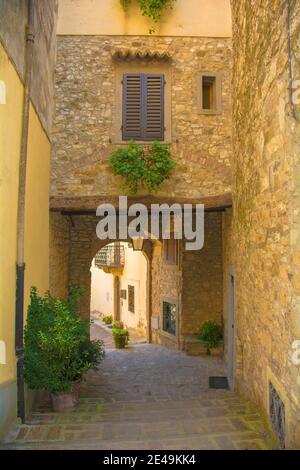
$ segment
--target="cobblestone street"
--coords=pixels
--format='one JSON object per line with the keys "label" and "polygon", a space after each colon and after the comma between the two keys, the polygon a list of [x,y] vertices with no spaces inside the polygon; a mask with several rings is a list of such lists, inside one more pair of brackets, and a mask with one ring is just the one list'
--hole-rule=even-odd
{"label": "cobblestone street", "polygon": [[89,373],[85,382],[81,387],[79,404],[75,412],[60,414],[51,412],[47,401],[33,413],[27,423],[14,429],[7,440],[5,448],[24,449],[194,449],[267,449],[273,447],[259,415],[252,405],[231,392],[222,390],[209,390],[207,378],[211,375],[224,375],[222,360],[210,357],[190,357],[181,352],[157,345],[133,343],[125,350],[114,350],[111,334],[93,325],[92,337],[102,337],[106,346],[106,358],[97,371]]}

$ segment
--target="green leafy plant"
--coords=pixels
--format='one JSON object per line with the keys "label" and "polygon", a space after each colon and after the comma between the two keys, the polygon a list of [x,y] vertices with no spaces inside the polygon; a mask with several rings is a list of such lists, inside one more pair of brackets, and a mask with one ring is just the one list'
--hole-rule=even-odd
{"label": "green leafy plant", "polygon": [[122,321],[115,321],[114,323],[113,321],[112,328],[113,329],[118,329],[122,330],[124,329],[124,325]]}
{"label": "green leafy plant", "polygon": [[[142,15],[148,17],[154,21],[154,22],[158,22],[167,8],[171,8],[175,0],[138,0],[139,5]],[[131,0],[120,0],[122,7],[126,10],[129,6],[131,4]]]}
{"label": "green leafy plant", "polygon": [[223,335],[222,326],[214,321],[210,320],[205,322],[204,322],[200,330],[197,335],[196,335],[198,339],[203,341],[206,345],[207,349],[207,354],[210,355],[211,351],[212,348],[216,348],[221,340],[223,339]]}
{"label": "green leafy plant", "polygon": [[113,321],[113,319],[112,315],[106,315],[108,316],[104,316],[102,319],[102,320],[105,324],[106,325],[111,325]]}
{"label": "green leafy plant", "polygon": [[148,148],[146,152],[142,146],[133,141],[124,148],[117,149],[111,156],[111,167],[115,175],[121,176],[125,179],[124,188],[131,194],[135,194],[140,187],[146,188],[151,192],[158,189],[162,182],[169,178],[171,171],[176,165],[171,155],[169,145],[158,142],[153,142]]}
{"label": "green leafy plant", "polygon": [[[53,298],[48,294],[44,297],[38,296],[36,288],[32,288],[28,313],[24,334],[24,353],[25,379],[30,389],[44,389],[54,393],[71,393],[73,382],[81,380],[85,371],[97,366],[104,357],[103,343],[98,341],[90,341],[88,334],[88,322],[81,320],[74,312],[69,303],[69,299],[65,301]],[[73,302],[73,309],[78,309]]]}
{"label": "green leafy plant", "polygon": [[128,344],[129,340],[129,334],[128,330],[122,329],[113,328],[112,331],[116,348],[121,349],[125,347]]}

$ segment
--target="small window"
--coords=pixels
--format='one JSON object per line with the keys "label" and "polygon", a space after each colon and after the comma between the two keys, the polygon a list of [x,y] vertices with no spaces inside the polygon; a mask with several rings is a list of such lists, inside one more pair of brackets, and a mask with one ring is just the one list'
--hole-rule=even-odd
{"label": "small window", "polygon": [[155,140],[160,141],[164,141],[164,75],[156,74],[125,74],[123,77],[123,108],[122,139],[125,141],[131,140],[144,141],[151,141]]}
{"label": "small window", "polygon": [[135,312],[135,297],[134,286],[128,285],[128,310],[133,313]]}
{"label": "small window", "polygon": [[202,78],[202,105],[203,109],[208,110],[212,110],[214,109],[215,97],[216,81],[216,77],[212,77],[204,76]]}
{"label": "small window", "polygon": [[171,303],[164,301],[163,302],[162,309],[163,309],[162,313],[163,317],[163,331],[171,335],[176,336],[177,324],[177,308],[176,304]]}
{"label": "small window", "polygon": [[170,265],[177,265],[178,253],[178,240],[174,239],[174,235],[173,234],[172,238],[164,240],[163,248],[164,252],[164,260],[165,264]]}
{"label": "small window", "polygon": [[215,73],[204,72],[200,73],[199,82],[199,110],[200,114],[221,114],[221,78],[220,74]]}

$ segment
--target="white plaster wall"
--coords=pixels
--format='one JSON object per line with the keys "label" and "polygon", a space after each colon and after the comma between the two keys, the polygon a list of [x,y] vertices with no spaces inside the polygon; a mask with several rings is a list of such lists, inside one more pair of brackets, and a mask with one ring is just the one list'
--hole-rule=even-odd
{"label": "white plaster wall", "polygon": [[106,315],[113,315],[114,308],[113,299],[113,275],[105,273],[104,271],[96,267],[93,259],[91,270],[91,312],[97,311]]}
{"label": "white plaster wall", "polygon": [[[126,289],[127,293],[127,297],[126,300],[121,299],[121,319],[127,327],[139,329],[145,333],[146,325],[147,295],[147,261],[143,253],[134,251],[125,244],[125,266],[121,280],[120,278],[121,289]],[[128,310],[128,285],[134,286],[135,290],[135,312],[133,313]]]}

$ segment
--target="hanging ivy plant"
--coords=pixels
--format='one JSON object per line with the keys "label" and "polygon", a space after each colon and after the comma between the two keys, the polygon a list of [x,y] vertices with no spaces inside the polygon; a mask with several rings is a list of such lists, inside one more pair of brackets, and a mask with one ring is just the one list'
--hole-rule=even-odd
{"label": "hanging ivy plant", "polygon": [[154,142],[148,147],[147,151],[140,145],[132,141],[124,148],[117,149],[112,155],[110,163],[114,174],[121,176],[125,179],[124,188],[131,194],[135,194],[140,187],[146,188],[151,192],[157,190],[163,181],[169,178],[171,170],[175,168],[176,165],[171,155],[169,145],[158,142]]}
{"label": "hanging ivy plant", "polygon": [[[139,4],[142,15],[148,17],[154,21],[154,22],[158,22],[161,18],[163,14],[166,9],[171,7],[175,0],[137,0]],[[132,0],[120,0],[121,4],[125,10],[130,5]]]}

